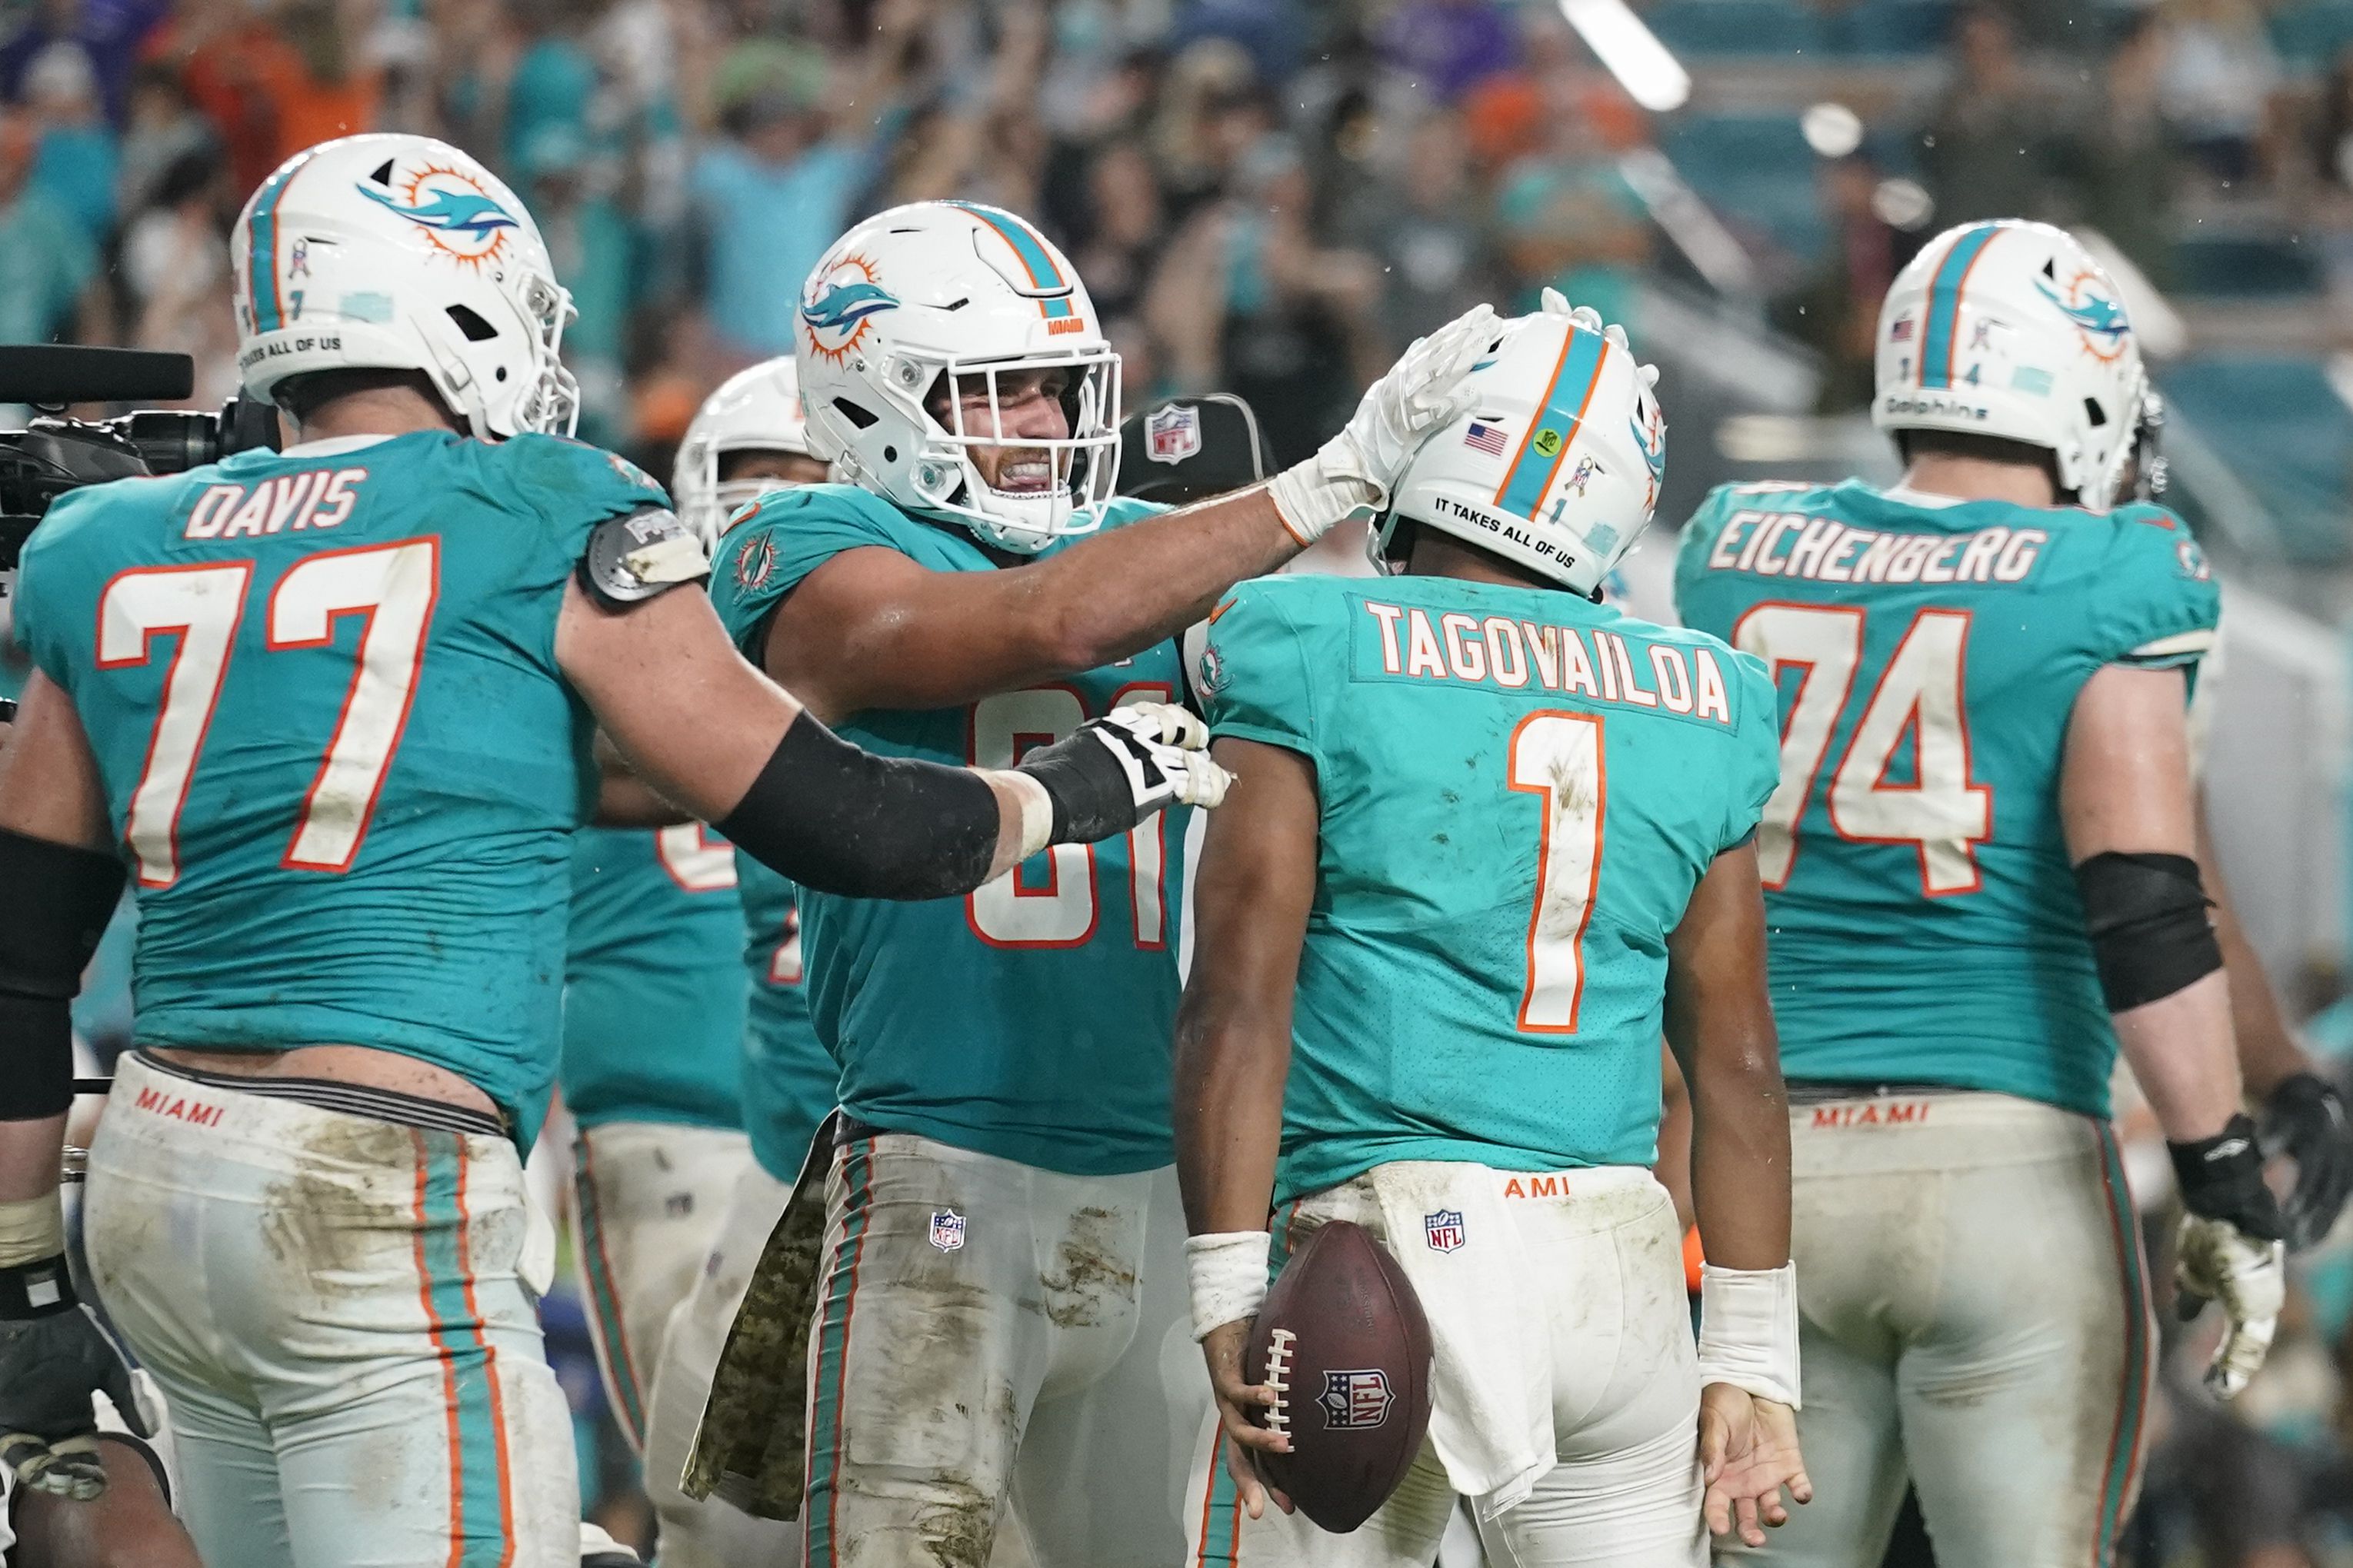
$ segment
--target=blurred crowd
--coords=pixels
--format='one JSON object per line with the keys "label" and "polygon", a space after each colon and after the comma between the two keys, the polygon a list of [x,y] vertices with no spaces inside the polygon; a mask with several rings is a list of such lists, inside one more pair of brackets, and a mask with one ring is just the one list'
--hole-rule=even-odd
{"label": "blurred crowd", "polygon": [[[1071,256],[1126,366],[1126,401],[1224,388],[1255,405],[1278,462],[1301,458],[1343,420],[1360,389],[1412,337],[1482,299],[1528,309],[1547,284],[1635,326],[1645,289],[1725,289],[1643,154],[1674,147],[1672,118],[1646,114],[1546,0],[21,0],[0,15],[0,342],[121,342],[194,354],[200,406],[236,390],[227,236],[245,197],[282,158],[323,138],[374,128],[440,134],[491,163],[530,204],[580,311],[565,345],[585,390],[583,434],[661,471],[699,400],[733,369],[788,348],[799,280],[854,218],[895,202],[956,195],[1018,209]],[[1835,114],[1805,116],[1812,206],[1790,230],[1718,200],[1715,216],[1747,259],[1738,305],[1818,353],[1825,408],[1854,408],[1868,395],[1873,319],[1887,282],[1929,234],[1969,218],[2023,215],[2094,227],[2159,287],[2176,286],[2179,235],[2214,216],[2287,218],[2339,298],[2353,298],[2353,51],[2324,72],[2291,71],[2256,0],[1911,2],[1944,42],[1917,60],[1757,91],[1852,99]],[[2175,1373],[2196,1346],[2170,1359],[2135,1562],[2277,1568],[2353,1563],[2353,1246],[2339,1244],[2301,1265],[2296,1305],[2264,1378],[2227,1413]],[[628,1458],[587,1425],[586,1475],[620,1508]],[[1696,68],[1702,97],[1750,90],[1736,70]],[[1831,25],[1876,0],[1790,0]],[[598,1401],[582,1333],[572,1377],[584,1410]],[[1677,462],[1708,463],[1704,439],[1684,440]],[[2313,329],[2353,342],[2339,311]]]}

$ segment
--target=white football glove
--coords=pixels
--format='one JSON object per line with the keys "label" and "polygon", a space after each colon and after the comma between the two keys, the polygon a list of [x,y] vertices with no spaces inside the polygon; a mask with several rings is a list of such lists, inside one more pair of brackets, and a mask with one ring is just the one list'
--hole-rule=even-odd
{"label": "white football glove", "polygon": [[2284,1301],[2284,1242],[2249,1236],[2227,1221],[2186,1214],[2177,1237],[2176,1283],[2180,1293],[2179,1312],[2186,1321],[2210,1299],[2220,1305],[2226,1319],[2222,1342],[2205,1374],[2206,1385],[2221,1398],[2232,1398],[2242,1390],[2265,1360]]}
{"label": "white football glove", "polygon": [[1273,477],[1269,491],[1288,529],[1304,543],[1313,542],[1349,516],[1383,511],[1414,454],[1429,436],[1467,410],[1475,397],[1465,379],[1494,342],[1501,324],[1491,305],[1482,304],[1412,344],[1392,368],[1368,388],[1347,426],[1310,458]]}
{"label": "white football glove", "polygon": [[1176,804],[1213,807],[1222,802],[1231,777],[1206,754],[1208,730],[1201,718],[1175,704],[1143,702],[1120,706],[1103,718],[1087,722],[1064,740],[1029,753],[1017,768],[1042,784],[1053,805],[1052,843],[1093,842],[1128,831],[1157,811]]}

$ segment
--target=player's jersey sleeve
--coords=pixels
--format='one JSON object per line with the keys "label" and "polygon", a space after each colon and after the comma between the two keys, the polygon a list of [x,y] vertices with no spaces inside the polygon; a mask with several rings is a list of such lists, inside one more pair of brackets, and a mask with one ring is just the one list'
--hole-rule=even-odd
{"label": "player's jersey sleeve", "polygon": [[93,627],[75,626],[62,606],[83,596],[72,592],[92,566],[90,547],[93,529],[101,529],[108,510],[138,505],[145,498],[133,497],[117,487],[129,481],[73,491],[55,502],[23,546],[13,610],[13,636],[39,670],[63,689],[72,690],[75,674],[90,661]]}
{"label": "player's jersey sleeve", "polygon": [[1316,742],[1316,696],[1311,678],[1303,629],[1291,612],[1296,595],[1282,592],[1289,585],[1271,579],[1243,584],[1211,615],[1198,673],[1198,689],[1206,695],[1212,737],[1231,736],[1281,746],[1322,761]]}
{"label": "player's jersey sleeve", "polygon": [[[1677,617],[1683,625],[1694,625],[1689,592],[1705,568],[1706,559],[1733,509],[1734,487],[1721,486],[1712,490],[1685,525],[1679,538],[1673,577],[1674,607]],[[1702,626],[1702,629],[1721,633],[1718,627]]]}
{"label": "player's jersey sleeve", "polygon": [[2202,551],[2184,522],[2159,506],[2136,505],[2119,509],[2108,518],[2114,533],[2100,575],[2100,591],[2093,597],[2094,643],[2091,651],[2104,661],[2159,669],[2194,665],[2212,649],[2221,610],[2221,594]]}
{"label": "player's jersey sleeve", "polygon": [[801,487],[764,496],[752,514],[729,528],[721,540],[711,581],[711,595],[723,625],[743,651],[757,664],[761,658],[753,640],[776,605],[813,572],[844,550],[875,546],[908,553],[899,530],[911,525],[888,502],[852,487],[828,484]]}
{"label": "player's jersey sleeve", "polygon": [[649,509],[669,510],[670,498],[657,481],[626,459],[600,448],[560,437],[527,433],[490,447],[521,489],[560,531],[585,531],[607,519]]}

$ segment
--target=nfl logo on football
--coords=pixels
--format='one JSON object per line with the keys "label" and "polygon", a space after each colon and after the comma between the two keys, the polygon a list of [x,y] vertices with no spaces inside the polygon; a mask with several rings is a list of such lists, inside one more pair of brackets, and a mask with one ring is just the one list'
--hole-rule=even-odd
{"label": "nfl logo on football", "polygon": [[931,1216],[929,1239],[932,1246],[944,1253],[962,1249],[965,1245],[966,1222],[965,1217],[953,1209],[934,1211]]}
{"label": "nfl logo on football", "polygon": [[1319,1404],[1326,1415],[1326,1428],[1361,1428],[1379,1426],[1385,1420],[1394,1399],[1384,1371],[1377,1369],[1328,1371]]}
{"label": "nfl logo on football", "polygon": [[1425,1215],[1425,1233],[1429,1248],[1443,1253],[1450,1253],[1461,1248],[1466,1241],[1464,1216],[1461,1211],[1441,1210]]}
{"label": "nfl logo on football", "polygon": [[1152,461],[1171,465],[1177,464],[1202,450],[1203,441],[1199,411],[1196,405],[1171,404],[1147,416],[1145,423],[1146,456]]}

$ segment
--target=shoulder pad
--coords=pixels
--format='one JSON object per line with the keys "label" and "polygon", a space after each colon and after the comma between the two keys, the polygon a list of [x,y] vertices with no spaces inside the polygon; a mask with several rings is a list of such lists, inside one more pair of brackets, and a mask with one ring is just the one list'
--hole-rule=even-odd
{"label": "shoulder pad", "polygon": [[701,580],[710,575],[710,561],[693,533],[670,510],[649,508],[600,521],[591,532],[577,571],[583,584],[607,605],[625,605],[649,598],[681,584]]}

